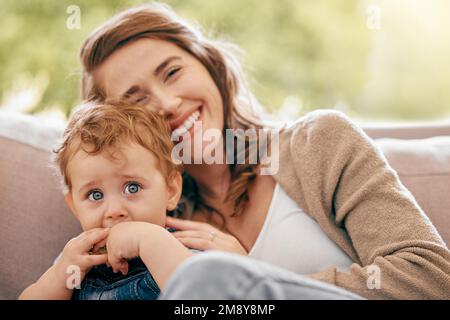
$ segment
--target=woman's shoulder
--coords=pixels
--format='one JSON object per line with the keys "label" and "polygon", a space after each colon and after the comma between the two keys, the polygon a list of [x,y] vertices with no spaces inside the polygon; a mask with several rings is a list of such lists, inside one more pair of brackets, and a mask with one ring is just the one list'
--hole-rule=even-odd
{"label": "woman's shoulder", "polygon": [[279,135],[279,155],[280,161],[284,164],[291,162],[295,167],[310,171],[315,169],[319,171],[325,166],[331,165],[333,163],[339,163],[343,164],[355,161],[358,159],[364,159],[368,162],[379,164],[383,157],[380,151],[366,133],[352,120],[347,115],[342,112],[333,110],[317,110],[307,114],[282,130]]}
{"label": "woman's shoulder", "polygon": [[356,129],[357,125],[344,113],[340,111],[331,109],[319,109],[307,113],[301,117],[294,121],[289,124],[285,125],[282,130],[297,132],[299,130],[310,129],[330,129],[338,127],[343,128],[348,127],[348,129]]}
{"label": "woman's shoulder", "polygon": [[344,113],[340,111],[328,109],[319,109],[306,114],[290,124],[285,126],[280,129],[280,140],[292,144],[299,146],[313,145],[317,146],[324,145],[334,145],[337,143],[370,143],[369,138],[357,124]]}

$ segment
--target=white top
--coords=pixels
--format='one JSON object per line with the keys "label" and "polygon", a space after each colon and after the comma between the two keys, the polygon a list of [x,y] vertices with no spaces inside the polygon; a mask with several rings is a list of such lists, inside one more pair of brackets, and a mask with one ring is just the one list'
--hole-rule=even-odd
{"label": "white top", "polygon": [[304,212],[285,192],[277,182],[276,184],[271,203],[262,229],[254,245],[250,251],[249,256],[284,268],[300,274],[308,274],[323,271],[326,267],[336,266],[341,271],[349,269],[352,261],[341,248],[324,233],[319,224]]}

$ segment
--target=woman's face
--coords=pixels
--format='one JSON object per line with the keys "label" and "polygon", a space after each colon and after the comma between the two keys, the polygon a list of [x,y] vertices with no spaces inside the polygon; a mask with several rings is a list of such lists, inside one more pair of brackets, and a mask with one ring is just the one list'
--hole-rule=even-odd
{"label": "woman's face", "polygon": [[208,71],[197,59],[177,46],[169,42],[153,39],[144,38],[132,42],[118,49],[93,71],[93,75],[96,82],[102,89],[108,98],[139,104],[145,107],[159,112],[166,117],[169,122],[173,135],[183,137],[183,142],[193,138],[198,134],[198,130],[194,133],[194,127],[198,129],[200,123],[203,133],[209,129],[218,129],[221,133],[224,127],[223,108],[223,102],[219,91]]}

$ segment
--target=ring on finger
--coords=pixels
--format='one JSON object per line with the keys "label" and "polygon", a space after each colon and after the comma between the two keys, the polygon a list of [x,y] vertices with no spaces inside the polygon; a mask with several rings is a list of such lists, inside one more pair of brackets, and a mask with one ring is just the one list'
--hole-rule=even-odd
{"label": "ring on finger", "polygon": [[215,239],[217,235],[218,234],[214,231],[208,231],[208,232],[210,236],[210,241],[213,242],[214,242]]}

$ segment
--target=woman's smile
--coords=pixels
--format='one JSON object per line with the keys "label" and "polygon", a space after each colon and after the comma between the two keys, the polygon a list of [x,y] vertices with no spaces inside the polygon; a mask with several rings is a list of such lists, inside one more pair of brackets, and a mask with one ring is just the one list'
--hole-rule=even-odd
{"label": "woman's smile", "polygon": [[196,126],[198,127],[199,124],[202,125],[202,121],[200,118],[202,114],[202,107],[200,107],[190,114],[186,114],[182,116],[170,123],[172,131],[172,140],[176,142],[181,136],[183,140],[190,138],[194,131]]}

